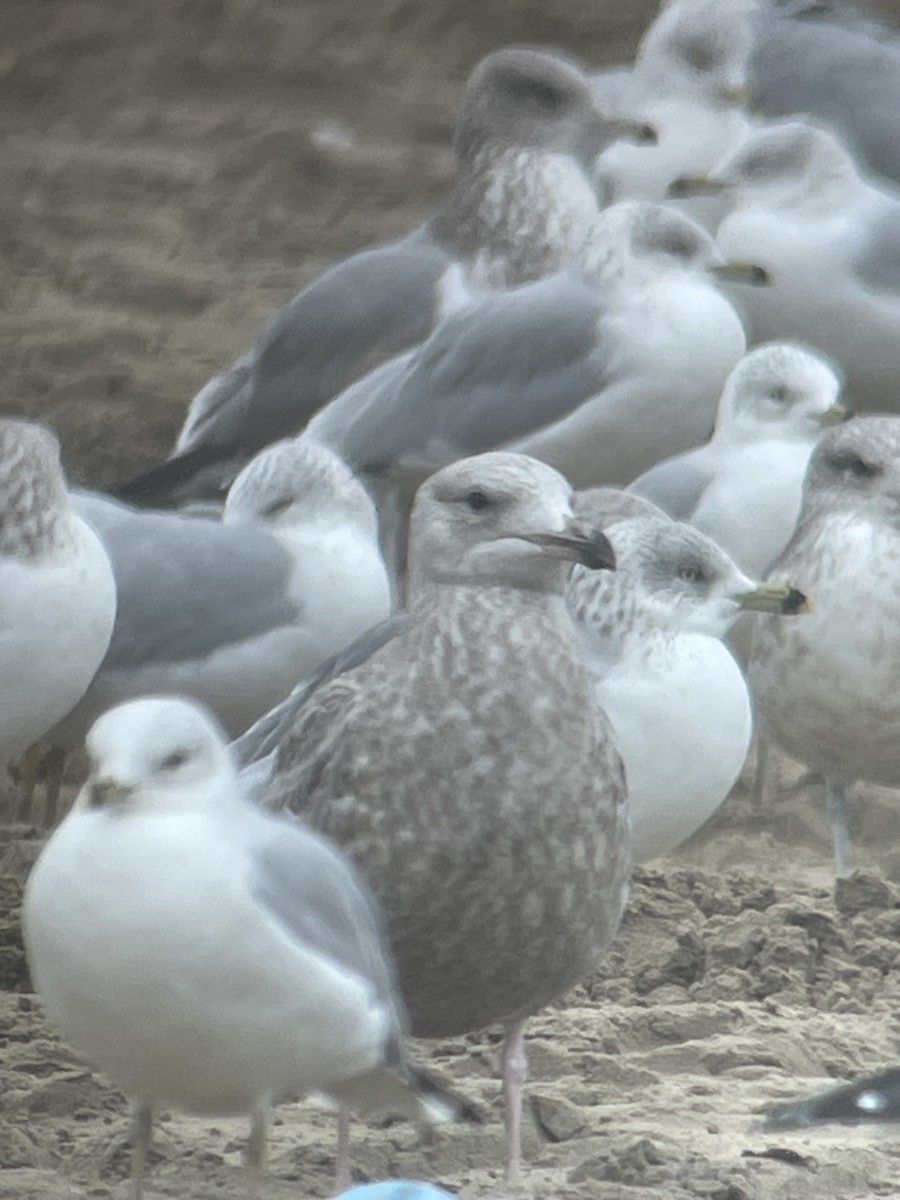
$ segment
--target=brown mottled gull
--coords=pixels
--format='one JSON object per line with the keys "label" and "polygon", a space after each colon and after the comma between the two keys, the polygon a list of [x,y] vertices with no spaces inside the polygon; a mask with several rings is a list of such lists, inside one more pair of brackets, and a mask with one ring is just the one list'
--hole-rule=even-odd
{"label": "brown mottled gull", "polygon": [[473,71],[461,97],[454,144],[458,166],[453,188],[442,208],[409,235],[396,243],[364,250],[330,268],[283,307],[263,329],[254,348],[203,389],[194,400],[171,460],[118,487],[117,494],[145,505],[193,495],[192,486],[204,488],[269,442],[300,431],[321,406],[382,360],[424,340],[445,313],[460,303],[470,284],[479,287],[509,287],[559,270],[577,249],[597,211],[597,197],[589,169],[595,155],[618,137],[653,138],[652,131],[643,123],[606,115],[598,106],[588,80],[576,64],[561,55],[528,47],[507,47],[490,53]]}
{"label": "brown mottled gull", "polygon": [[0,420],[0,766],[24,751],[70,710],[87,688],[109,645],[115,615],[116,595],[112,568],[97,536],[71,508],[60,463],[57,439],[46,429],[24,421]]}
{"label": "brown mottled gull", "polygon": [[825,776],[828,809],[833,829],[837,873],[844,874],[851,868],[851,850],[847,826],[845,788],[857,779],[894,787],[900,785],[900,616],[897,599],[900,576],[900,417],[860,417],[825,434],[811,457],[799,522],[795,534],[771,573],[771,578],[793,582],[812,598],[813,612],[802,621],[789,622],[767,619],[756,631],[749,670],[761,730],[799,760]]}
{"label": "brown mottled gull", "polygon": [[525,1019],[582,979],[616,933],[625,900],[628,874],[626,795],[622,766],[604,716],[592,705],[563,600],[572,559],[594,568],[613,565],[608,541],[573,520],[570,487],[554,470],[522,455],[495,452],[445,467],[421,487],[414,507],[411,528],[409,618],[399,634],[358,668],[324,685],[308,699],[281,745],[263,803],[293,811],[337,841],[361,867],[385,909],[414,1034],[446,1037],[502,1021],[505,1029],[503,1068],[507,1118],[507,1170],[514,1176],[519,1166],[519,1121],[525,1063],[522,1033]]}

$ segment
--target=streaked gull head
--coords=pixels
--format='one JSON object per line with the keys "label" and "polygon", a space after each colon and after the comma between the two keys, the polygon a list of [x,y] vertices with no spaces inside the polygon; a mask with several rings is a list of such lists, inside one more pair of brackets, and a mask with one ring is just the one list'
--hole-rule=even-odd
{"label": "streaked gull head", "polygon": [[411,592],[422,583],[472,583],[563,592],[573,562],[580,562],[591,568],[614,566],[611,550],[603,535],[576,521],[572,509],[572,489],[564,477],[550,467],[528,456],[504,452],[494,452],[455,462],[433,475],[419,490],[412,513],[410,541]]}
{"label": "streaked gull head", "polygon": [[65,481],[59,458],[59,444],[54,434],[44,427],[24,421],[5,419],[0,421],[0,554],[29,558],[52,552],[69,541],[69,507]]}
{"label": "streaked gull head", "polygon": [[848,413],[838,402],[842,382],[832,365],[819,353],[796,343],[773,342],[754,348],[743,357],[729,376],[720,403],[716,432],[753,439],[776,436],[810,443],[818,438],[826,426],[842,421]]}
{"label": "streaked gull head", "polygon": [[377,536],[377,514],[371,497],[349,467],[334,453],[317,442],[301,437],[277,442],[260,452],[239,474],[229,491],[224,512],[225,521],[263,521],[267,524],[288,527],[301,523],[321,521],[359,525],[373,536]]}
{"label": "streaked gull head", "polygon": [[507,47],[490,54],[477,65],[470,76],[461,99],[456,129],[455,148],[460,160],[471,159],[486,147],[528,149],[571,155],[587,166],[609,143],[624,135],[653,140],[653,132],[641,123],[612,118],[599,109],[593,90],[579,66],[562,55],[531,47]]}
{"label": "streaked gull head", "polygon": [[810,459],[804,490],[804,501],[799,524],[803,524],[820,512],[845,512],[900,529],[900,418],[891,416],[862,416],[828,431],[820,440]]}
{"label": "streaked gull head", "polygon": [[141,698],[115,707],[99,718],[91,728],[86,745],[92,771],[76,803],[79,810],[104,808],[132,810],[136,804],[146,811],[195,811],[222,806],[237,789],[235,770],[228,753],[223,732],[210,713],[192,701],[170,696]]}

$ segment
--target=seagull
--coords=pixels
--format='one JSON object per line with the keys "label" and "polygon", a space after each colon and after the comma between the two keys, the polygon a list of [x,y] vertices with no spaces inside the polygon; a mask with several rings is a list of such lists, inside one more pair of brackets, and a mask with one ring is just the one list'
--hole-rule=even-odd
{"label": "seagull", "polygon": [[825,429],[848,418],[848,411],[839,401],[842,381],[830,363],[817,353],[798,344],[779,342],[755,347],[742,358],[727,380],[721,398],[713,436],[707,444],[661,462],[630,484],[630,491],[651,500],[673,518],[690,523],[716,541],[746,573],[757,579],[763,576],[788,543],[799,515],[803,482],[810,455]]}
{"label": "seagull", "polygon": [[662,516],[631,516],[604,526],[618,559],[616,573],[592,573],[576,567],[566,598],[576,626],[595,704],[607,715],[626,768],[631,816],[633,861],[640,863],[672,851],[706,821],[726,798],[743,767],[752,737],[752,701],[744,674],[722,639],[743,610],[790,614],[803,610],[807,599],[787,584],[756,584],[708,537],[686,524]]}
{"label": "seagull", "polygon": [[92,771],[73,808],[43,849],[25,889],[23,927],[29,965],[51,1025],[134,1099],[132,1197],[139,1200],[155,1106],[169,1103],[187,1112],[215,1116],[250,1114],[249,1164],[258,1175],[264,1162],[270,1105],[317,1089],[360,1111],[383,1107],[421,1121],[441,1115],[440,1101],[420,1095],[405,1064],[402,1043],[405,1017],[380,913],[359,875],[333,845],[297,824],[264,812],[242,797],[221,728],[203,707],[176,697],[151,697],[126,703],[105,713],[92,728],[86,741]]}
{"label": "seagull", "polygon": [[299,432],[322,406],[380,361],[424,340],[442,316],[460,305],[471,289],[510,286],[557,271],[578,248],[598,209],[589,167],[600,150],[621,136],[651,139],[656,135],[644,122],[609,116],[599,109],[585,74],[563,55],[527,47],[507,47],[490,53],[473,71],[461,97],[455,137],[456,178],[448,199],[430,218],[400,241],[364,250],[336,264],[298,294],[267,323],[251,352],[241,356],[231,369],[204,387],[194,400],[171,459],[110,490],[120,498],[147,505],[166,503],[218,488],[234,467],[270,442]]}
{"label": "seagull", "polygon": [[520,1167],[520,1114],[526,1064],[522,1031],[527,1018],[582,979],[615,935],[624,906],[629,868],[626,796],[622,766],[604,715],[592,704],[563,599],[572,560],[594,569],[613,565],[609,543],[573,519],[569,484],[554,470],[524,456],[499,452],[457,462],[436,473],[420,488],[411,519],[408,618],[399,632],[361,665],[317,688],[300,707],[280,742],[262,803],[276,810],[288,809],[335,839],[363,871],[384,908],[414,1034],[426,1037],[452,1036],[500,1022],[504,1028],[503,1071],[507,1129],[507,1174],[514,1178]]}
{"label": "seagull", "polygon": [[847,397],[854,408],[887,412],[899,408],[895,382],[900,370],[900,200],[893,191],[864,178],[847,149],[831,133],[806,120],[788,120],[759,128],[706,176],[679,181],[672,187],[678,195],[710,192],[729,196],[731,208],[718,229],[717,244],[725,257],[748,257],[772,272],[772,286],[764,293],[740,287],[740,297],[750,324],[753,341],[790,338],[827,349],[845,376]]}
{"label": "seagull", "polygon": [[367,475],[412,473],[414,479],[455,458],[499,448],[530,454],[557,468],[578,487],[627,482],[663,457],[696,444],[709,433],[724,381],[747,347],[741,316],[717,287],[719,280],[738,279],[764,284],[767,276],[748,263],[725,263],[707,232],[684,215],[648,202],[624,201],[601,214],[577,264],[536,283],[488,295],[445,320],[422,347],[378,369],[334,401],[311,423],[309,432]]}
{"label": "seagull", "polygon": [[98,537],[71,507],[59,458],[59,444],[51,431],[30,422],[5,419],[0,420],[0,681],[0,764],[10,763],[46,733],[80,699],[105,654],[112,635],[116,609],[116,589],[112,567]]}
{"label": "seagull", "polygon": [[801,622],[761,621],[755,633],[749,671],[762,733],[826,779],[827,806],[833,832],[837,875],[847,875],[852,865],[844,790],[857,779],[892,786],[900,785],[900,703],[896,683],[900,673],[900,617],[896,604],[900,567],[900,418],[869,415],[827,431],[811,457],[800,518],[792,539],[770,574],[773,580],[789,579],[813,599],[813,612]]}

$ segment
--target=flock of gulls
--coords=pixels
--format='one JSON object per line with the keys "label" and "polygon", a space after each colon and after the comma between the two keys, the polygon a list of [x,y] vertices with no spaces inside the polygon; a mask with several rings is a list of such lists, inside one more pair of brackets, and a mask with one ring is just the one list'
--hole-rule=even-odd
{"label": "flock of gulls", "polygon": [[[824,777],[838,874],[852,866],[844,791],[856,780],[900,785],[900,389],[900,106],[900,41],[855,12],[758,0],[669,0],[645,35],[633,65],[594,76],[553,50],[503,47],[475,66],[458,103],[455,181],[442,207],[399,242],[365,250],[333,266],[274,315],[253,346],[196,395],[170,459],[103,494],[67,490],[53,434],[30,422],[0,421],[0,760],[16,764],[18,817],[30,820],[41,782],[51,834],[25,889],[24,932],[32,975],[54,1027],[135,1100],[133,1195],[138,1198],[155,1106],[251,1117],[248,1162],[260,1174],[270,1105],[318,1091],[339,1107],[338,1181],[348,1181],[348,1115],[383,1108],[425,1123],[459,1115],[460,1103],[407,1060],[404,1036],[446,1037],[502,1024],[507,1177],[519,1173],[526,1019],[585,978],[618,933],[632,864],[672,851],[717,809],[741,772],[755,730]],[[896,1071],[772,1116],[776,1125],[896,1114]],[[61,824],[55,811],[65,757],[86,741],[90,776]]]}

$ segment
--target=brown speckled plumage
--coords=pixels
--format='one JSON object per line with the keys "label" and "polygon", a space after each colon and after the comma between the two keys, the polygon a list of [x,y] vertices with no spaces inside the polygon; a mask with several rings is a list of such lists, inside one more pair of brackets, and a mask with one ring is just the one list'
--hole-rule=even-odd
{"label": "brown speckled plumage", "polygon": [[[386,911],[414,1032],[427,1036],[451,1035],[532,1013],[582,979],[615,933],[625,899],[627,879],[625,788],[622,767],[604,719],[591,704],[562,597],[568,571],[564,563],[513,539],[515,528],[538,528],[541,487],[557,490],[542,514],[567,513],[569,489],[551,469],[516,455],[493,454],[446,468],[425,485],[417,501],[412,552],[417,559],[409,622],[402,633],[360,668],[320,689],[282,746],[266,803],[290,808],[347,850],[362,868]],[[490,494],[507,487],[497,514],[465,512],[454,491],[475,485]],[[512,469],[512,482],[505,486],[503,469]]]}
{"label": "brown speckled plumage", "polygon": [[59,443],[50,431],[37,425],[15,420],[0,420],[0,554],[28,558],[48,553],[70,542],[68,499],[59,459]]}

